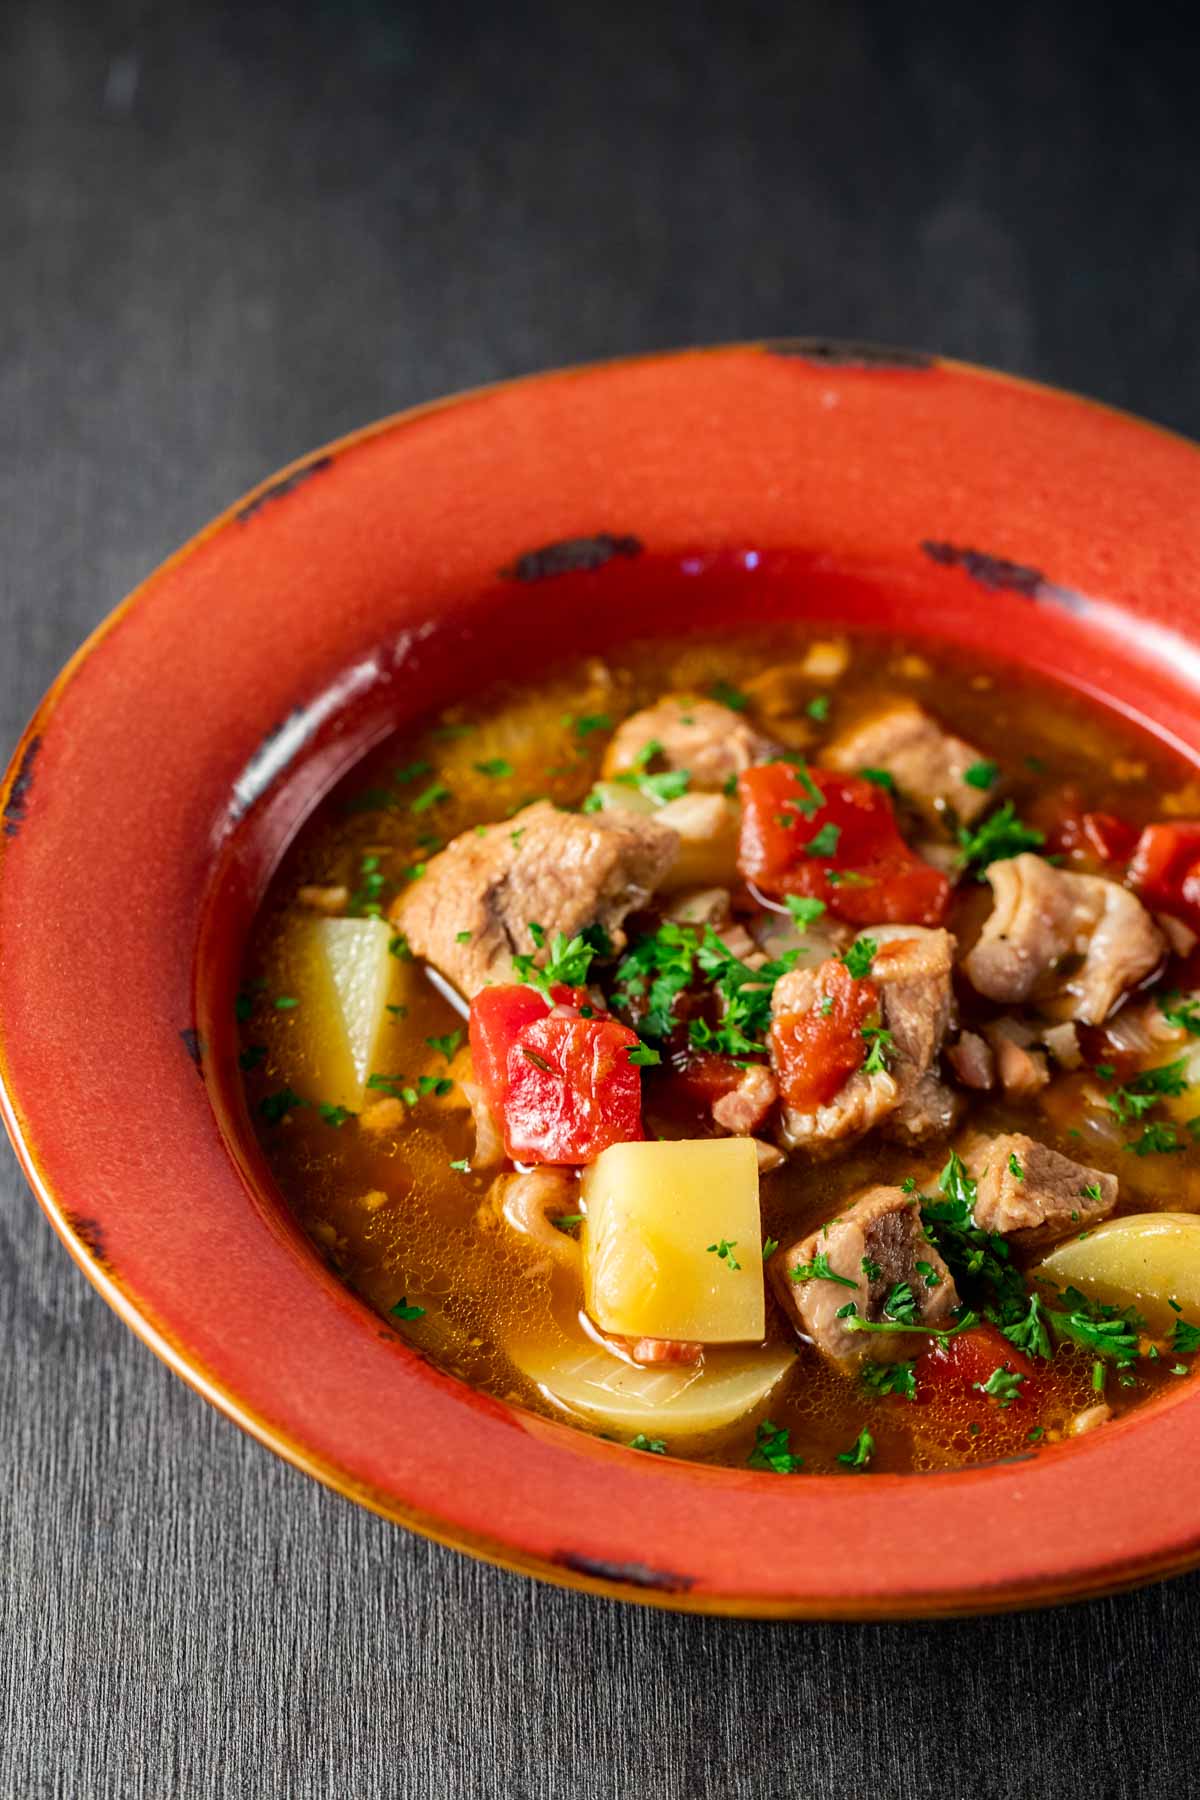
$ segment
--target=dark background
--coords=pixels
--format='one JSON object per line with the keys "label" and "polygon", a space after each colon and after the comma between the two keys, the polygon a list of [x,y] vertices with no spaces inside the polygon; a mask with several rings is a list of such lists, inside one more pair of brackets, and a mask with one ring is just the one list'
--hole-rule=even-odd
{"label": "dark background", "polygon": [[[444,391],[549,365],[698,340],[830,333],[926,346],[1070,386],[1200,435],[1200,253],[1195,45],[1145,6],[1117,26],[1102,8],[816,4],[408,7],[353,0],[301,8],[5,0],[0,17],[0,734],[8,746],[60,664],[88,629],[179,541],[271,468],[361,422]],[[707,1800],[711,1798],[1194,1794],[1194,1691],[1200,1640],[1200,1578],[1064,1612],[934,1626],[788,1627],[671,1617],[541,1588],[422,1543],[331,1496],[244,1438],[155,1363],[67,1263],[6,1151],[0,1170],[0,1795],[509,1797],[513,1800]]]}

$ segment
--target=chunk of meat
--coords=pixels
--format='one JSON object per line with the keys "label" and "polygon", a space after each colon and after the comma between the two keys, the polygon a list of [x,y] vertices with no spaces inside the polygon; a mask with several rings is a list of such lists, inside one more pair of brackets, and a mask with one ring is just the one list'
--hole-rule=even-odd
{"label": "chunk of meat", "polygon": [[1012,1236],[1018,1245],[1038,1247],[1098,1223],[1114,1210],[1120,1189],[1116,1176],[1074,1161],[1023,1133],[1012,1133],[992,1137],[976,1133],[960,1149],[963,1160],[978,1189],[973,1211],[974,1221],[983,1231]]}
{"label": "chunk of meat", "polygon": [[855,774],[867,768],[884,770],[892,776],[902,797],[927,820],[935,823],[972,822],[990,803],[989,788],[972,785],[964,778],[968,769],[983,762],[980,753],[968,743],[946,731],[916,702],[900,701],[870,716],[825,748],[824,760],[832,767]]}
{"label": "chunk of meat", "polygon": [[985,874],[993,889],[993,909],[978,941],[962,964],[973,986],[988,998],[1008,1004],[1037,1000],[1044,1010],[1088,1024],[1101,1024],[1123,993],[1153,972],[1167,952],[1165,939],[1140,901],[1120,884],[1101,876],[1076,874],[1053,867],[1041,857],[1028,852],[990,864]]}
{"label": "chunk of meat", "polygon": [[972,1031],[964,1031],[956,1043],[946,1047],[945,1054],[958,1081],[964,1086],[979,1091],[987,1091],[995,1084],[995,1060],[991,1048],[982,1035]]}
{"label": "chunk of meat", "polygon": [[[655,762],[670,769],[687,770],[696,789],[722,789],[730,778],[770,756],[774,747],[740,713],[715,701],[682,695],[663,697],[658,703],[627,718],[617,729],[606,748],[602,773],[608,778]],[[655,746],[653,758],[647,758],[647,746]]]}
{"label": "chunk of meat", "polygon": [[[812,1147],[862,1133],[887,1120],[889,1130],[904,1141],[917,1141],[950,1129],[960,1100],[939,1080],[937,1058],[954,1013],[952,975],[955,941],[949,932],[911,927],[879,927],[871,936],[877,947],[868,976],[846,987],[847,970],[836,958],[814,970],[792,970],[777,982],[772,1001],[771,1053],[783,1101],[782,1136],[789,1148]],[[866,1053],[863,1027],[888,1033],[880,1042],[885,1067],[869,1074],[861,1067]],[[821,1032],[832,1023],[838,1025],[838,1040],[826,1043]]]}
{"label": "chunk of meat", "polygon": [[[885,1323],[888,1302],[910,1322],[945,1328],[959,1303],[953,1278],[934,1246],[927,1239],[916,1199],[897,1187],[875,1186],[859,1194],[840,1214],[813,1232],[774,1253],[767,1265],[769,1278],[786,1314],[801,1334],[811,1339],[820,1353],[841,1367],[852,1368],[865,1359],[892,1361],[913,1355],[914,1338],[904,1333],[863,1331],[851,1319]],[[816,1272],[817,1256],[824,1256],[827,1275]],[[850,1303],[857,1309],[853,1316],[837,1316]],[[909,1290],[911,1304],[905,1294],[896,1294],[897,1287]]]}
{"label": "chunk of meat", "polygon": [[1045,1055],[1033,1047],[1037,1041],[1035,1032],[1021,1020],[1002,1018],[989,1022],[982,1029],[994,1056],[997,1075],[1005,1096],[1012,1099],[1028,1099],[1049,1082],[1049,1071]]}
{"label": "chunk of meat", "polygon": [[548,945],[558,931],[570,938],[591,924],[602,926],[616,950],[626,943],[621,924],[628,912],[645,904],[672,863],[678,844],[675,832],[650,817],[623,811],[571,814],[539,800],[503,823],[460,835],[428,863],[425,874],[395,900],[388,916],[416,953],[426,958],[468,999],[488,983],[513,980],[513,954],[536,952],[529,924],[541,925]]}
{"label": "chunk of meat", "polygon": [[711,1111],[714,1121],[730,1134],[742,1136],[752,1135],[762,1127],[778,1098],[778,1088],[773,1072],[762,1063],[751,1063],[742,1072],[736,1087],[714,1100]]}

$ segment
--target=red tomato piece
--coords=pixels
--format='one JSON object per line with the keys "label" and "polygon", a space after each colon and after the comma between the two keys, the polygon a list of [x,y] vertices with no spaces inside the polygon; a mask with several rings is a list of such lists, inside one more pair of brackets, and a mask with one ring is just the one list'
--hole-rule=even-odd
{"label": "red tomato piece", "polygon": [[[469,1021],[469,1038],[474,1074],[492,1111],[498,1116],[502,1112],[507,1086],[508,1053],[526,1027],[551,1012],[550,1002],[537,990],[527,985],[512,983],[483,988],[472,999]],[[550,992],[555,1005],[581,1006],[588,1003],[587,990],[556,985]]]}
{"label": "red tomato piece", "polygon": [[1019,1388],[1006,1408],[1033,1408],[1041,1399],[1041,1383],[1030,1360],[994,1326],[986,1322],[941,1342],[935,1343],[918,1357],[915,1371],[917,1404],[951,1404],[972,1398],[984,1406],[1000,1408],[1003,1396],[991,1397],[981,1391],[998,1367],[1023,1378]]}
{"label": "red tomato piece", "polygon": [[1128,873],[1129,883],[1147,904],[1184,921],[1195,930],[1200,931],[1200,820],[1181,820],[1169,823],[1155,823],[1144,828],[1137,842]]}
{"label": "red tomato piece", "polygon": [[770,1038],[781,1093],[786,1102],[800,1110],[812,1110],[829,1102],[865,1060],[869,1049],[862,1033],[863,1024],[879,1007],[879,990],[875,981],[853,978],[842,963],[834,961],[821,969],[818,1001],[810,1011],[784,1013],[771,1025]]}
{"label": "red tomato piece", "polygon": [[1047,853],[1069,855],[1080,851],[1110,865],[1126,862],[1133,852],[1139,836],[1137,829],[1118,816],[1107,812],[1084,811],[1077,805],[1060,815],[1047,833]]}
{"label": "red tomato piece", "polygon": [[742,876],[770,895],[797,894],[821,899],[835,916],[859,925],[894,921],[936,926],[944,920],[950,894],[949,878],[914,854],[899,832],[890,798],[882,788],[862,778],[775,762],[752,767],[738,778],[742,812],[738,865]]}
{"label": "red tomato piece", "polygon": [[642,1140],[640,1068],[629,1060],[640,1041],[635,1032],[607,1016],[590,1018],[554,1013],[529,1023],[509,1049],[503,1123],[508,1156],[520,1161],[574,1164],[588,1163],[613,1143]]}

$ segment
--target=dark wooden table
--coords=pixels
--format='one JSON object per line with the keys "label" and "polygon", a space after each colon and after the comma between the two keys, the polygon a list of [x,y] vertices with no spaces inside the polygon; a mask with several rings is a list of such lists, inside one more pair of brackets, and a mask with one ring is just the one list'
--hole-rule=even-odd
{"label": "dark wooden table", "polygon": [[[242,489],[293,455],[372,417],[455,388],[546,365],[669,344],[764,334],[832,333],[929,346],[1079,388],[1184,430],[1200,431],[1200,255],[1194,49],[1148,7],[1117,36],[1100,9],[773,5],[415,7],[350,0],[301,8],[9,0],[0,15],[0,734],[9,744],[67,653],[142,574]],[[930,1626],[788,1627],[672,1617],[549,1590],[429,1546],[356,1510],[270,1457],[168,1375],[103,1306],[59,1249],[8,1153],[0,1164],[0,1643],[0,1796],[390,1796],[558,1800],[1055,1795],[1056,1800],[1197,1792],[1193,1726],[1200,1578],[1055,1614]]]}

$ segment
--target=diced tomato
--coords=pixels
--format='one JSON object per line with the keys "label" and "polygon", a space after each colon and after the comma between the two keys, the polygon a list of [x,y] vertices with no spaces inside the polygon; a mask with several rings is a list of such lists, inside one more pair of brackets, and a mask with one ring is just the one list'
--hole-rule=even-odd
{"label": "diced tomato", "polygon": [[1065,855],[1081,853],[1107,864],[1125,863],[1133,852],[1138,839],[1138,829],[1113,813],[1085,810],[1078,804],[1077,795],[1072,792],[1067,798],[1071,803],[1048,826],[1046,847],[1047,853]]}
{"label": "diced tomato", "polygon": [[744,1070],[731,1059],[714,1053],[692,1051],[681,1065],[672,1064],[667,1077],[678,1091],[707,1109],[716,1100],[731,1092],[740,1084]]}
{"label": "diced tomato", "polygon": [[[485,1097],[496,1113],[500,1112],[507,1083],[507,1062],[509,1049],[526,1027],[551,1012],[551,1003],[539,992],[530,986],[512,983],[483,988],[472,1000],[469,1021],[469,1039],[475,1078],[483,1089]],[[557,985],[551,989],[551,998],[555,1005],[581,1006],[589,1004],[587,989]]]}
{"label": "diced tomato", "polygon": [[940,1403],[950,1405],[970,1398],[985,1406],[1000,1408],[1004,1396],[992,1397],[981,1391],[998,1368],[1023,1378],[1019,1388],[1003,1410],[1033,1408],[1040,1402],[1042,1385],[1029,1358],[1015,1348],[997,1328],[986,1322],[929,1347],[917,1359],[915,1372],[918,1404]]}
{"label": "diced tomato", "polygon": [[790,893],[821,899],[835,916],[856,924],[903,922],[933,926],[943,921],[951,892],[948,878],[916,855],[900,835],[889,794],[868,780],[817,769],[801,771],[789,763],[777,762],[753,766],[738,778],[742,813],[738,865],[742,876],[773,896]]}
{"label": "diced tomato", "polygon": [[1195,930],[1200,931],[1200,820],[1181,820],[1169,823],[1155,823],[1144,828],[1137,842],[1128,873],[1129,884],[1151,906],[1184,921]]}
{"label": "diced tomato", "polygon": [[521,1161],[578,1164],[589,1162],[612,1144],[642,1139],[640,1067],[630,1062],[630,1052],[639,1046],[638,1034],[608,1016],[586,1018],[555,1012],[526,1025],[508,1051],[502,1120],[508,1156]]}
{"label": "diced tomato", "polygon": [[863,1024],[879,1007],[879,987],[871,979],[854,979],[842,963],[834,961],[821,968],[818,1002],[809,1010],[783,1014],[774,1021],[770,1031],[773,1059],[783,1099],[798,1110],[812,1110],[829,1102],[865,1060],[869,1049],[863,1035]]}

